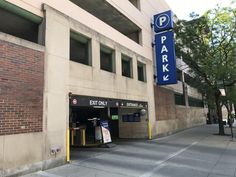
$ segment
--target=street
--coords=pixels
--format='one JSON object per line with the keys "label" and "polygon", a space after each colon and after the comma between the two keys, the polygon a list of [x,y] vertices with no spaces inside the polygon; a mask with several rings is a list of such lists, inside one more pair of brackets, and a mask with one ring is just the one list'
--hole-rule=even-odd
{"label": "street", "polygon": [[[81,149],[72,153],[72,159],[71,163],[66,165],[45,171],[40,171],[33,174],[26,175],[23,177],[125,177],[206,177],[236,177],[236,140],[232,141],[230,136],[221,136],[215,135],[218,131],[218,125],[205,125],[183,131],[173,135],[149,141],[147,140],[119,140],[114,148],[93,148]],[[227,134],[230,132],[229,128],[225,128]]]}

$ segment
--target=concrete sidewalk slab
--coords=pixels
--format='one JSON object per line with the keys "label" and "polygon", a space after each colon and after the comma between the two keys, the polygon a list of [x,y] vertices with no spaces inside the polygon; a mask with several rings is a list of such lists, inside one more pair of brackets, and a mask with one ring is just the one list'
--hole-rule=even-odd
{"label": "concrete sidewalk slab", "polygon": [[[71,163],[60,167],[48,170],[44,172],[31,174],[23,177],[123,177],[203,177],[235,177],[236,165],[236,142],[231,140],[231,136],[220,136],[214,135],[218,130],[218,125],[206,125],[186,130],[170,136],[149,141],[150,140],[127,140],[117,142],[117,147],[109,149],[99,148],[79,149],[71,154],[73,155]],[[226,132],[229,133],[229,129],[226,128]]]}

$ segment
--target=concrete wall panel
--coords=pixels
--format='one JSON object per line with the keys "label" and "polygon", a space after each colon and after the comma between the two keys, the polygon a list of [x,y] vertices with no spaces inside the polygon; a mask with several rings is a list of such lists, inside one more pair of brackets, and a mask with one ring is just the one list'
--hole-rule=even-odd
{"label": "concrete wall panel", "polygon": [[28,134],[10,135],[4,137],[5,140],[3,144],[4,144],[4,170],[10,171],[15,168],[23,165],[30,164],[41,161],[43,160],[42,155],[43,157],[43,150],[44,150],[43,146],[44,142],[43,133],[32,133]]}
{"label": "concrete wall panel", "polygon": [[202,108],[187,108],[183,106],[176,106],[176,119],[162,120],[156,122],[156,127],[157,135],[164,135],[188,128],[199,125],[202,125],[206,123],[206,119],[205,110]]}
{"label": "concrete wall panel", "polygon": [[2,176],[2,173],[4,165],[4,138],[6,137],[0,136],[0,176]]}

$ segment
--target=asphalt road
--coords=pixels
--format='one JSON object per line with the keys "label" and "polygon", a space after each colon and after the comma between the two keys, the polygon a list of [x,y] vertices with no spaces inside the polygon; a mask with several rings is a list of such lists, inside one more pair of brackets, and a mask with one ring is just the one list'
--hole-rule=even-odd
{"label": "asphalt road", "polygon": [[[147,140],[129,140],[116,142],[117,145],[113,148],[91,148],[74,151],[73,150],[71,163],[66,165],[45,171],[40,171],[23,177],[236,177],[236,140],[232,141],[230,136],[219,136],[213,134],[218,132],[218,128],[217,125],[206,125],[190,129],[184,131],[170,136],[149,141]],[[229,132],[229,128],[226,128],[226,132]]]}

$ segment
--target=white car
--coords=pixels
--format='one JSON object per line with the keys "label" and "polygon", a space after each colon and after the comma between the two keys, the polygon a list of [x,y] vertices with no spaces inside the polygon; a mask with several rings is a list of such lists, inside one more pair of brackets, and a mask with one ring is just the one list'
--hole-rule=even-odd
{"label": "white car", "polygon": [[[224,123],[225,127],[229,127],[228,120],[228,118],[223,118],[223,122],[226,122]],[[232,126],[232,127],[236,127],[236,120],[234,119]]]}
{"label": "white car", "polygon": [[231,125],[234,127],[236,127],[236,119],[234,119],[234,123]]}

